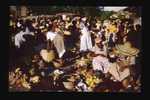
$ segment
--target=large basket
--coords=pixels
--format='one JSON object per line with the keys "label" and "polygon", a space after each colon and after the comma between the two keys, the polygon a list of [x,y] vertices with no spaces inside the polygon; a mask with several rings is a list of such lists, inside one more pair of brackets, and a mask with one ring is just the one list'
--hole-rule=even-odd
{"label": "large basket", "polygon": [[40,54],[42,58],[45,62],[50,62],[54,60],[55,58],[55,54],[53,50],[49,50],[49,51],[45,49],[44,49],[42,50],[41,50]]}
{"label": "large basket", "polygon": [[69,90],[73,90],[74,86],[72,82],[63,82],[64,87]]}

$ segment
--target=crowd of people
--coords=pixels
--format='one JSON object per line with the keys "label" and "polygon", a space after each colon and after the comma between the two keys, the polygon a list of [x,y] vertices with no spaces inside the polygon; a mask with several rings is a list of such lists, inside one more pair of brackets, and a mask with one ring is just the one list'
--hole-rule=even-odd
{"label": "crowd of people", "polygon": [[93,18],[85,16],[75,15],[69,16],[65,15],[56,16],[52,17],[43,15],[25,19],[21,18],[15,19],[11,16],[10,20],[9,31],[10,35],[9,40],[10,49],[9,76],[9,91],[38,91],[61,92],[141,92],[141,30],[141,25],[137,24],[135,25],[132,19],[108,19],[106,22],[101,20],[100,18]]}

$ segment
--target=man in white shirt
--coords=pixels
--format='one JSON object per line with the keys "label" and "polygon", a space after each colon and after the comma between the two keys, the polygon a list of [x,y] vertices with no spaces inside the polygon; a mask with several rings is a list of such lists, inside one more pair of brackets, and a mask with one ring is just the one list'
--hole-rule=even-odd
{"label": "man in white shirt", "polygon": [[48,31],[46,35],[48,41],[50,39],[52,42],[57,34],[53,32],[49,31]]}
{"label": "man in white shirt", "polygon": [[46,35],[48,41],[50,39],[52,42],[53,40],[54,45],[56,48],[59,58],[61,58],[65,52],[66,50],[65,51],[64,41],[62,36],[56,32],[48,31]]}
{"label": "man in white shirt", "polygon": [[26,41],[24,37],[23,36],[24,32],[22,31],[21,31],[15,35],[15,47],[16,45],[19,49],[21,45],[21,43]]}
{"label": "man in white shirt", "polygon": [[24,37],[22,36],[24,35],[28,35],[26,34],[30,35],[34,35],[34,33],[29,31],[28,27],[26,27],[25,33],[22,29],[20,32],[15,35],[15,47],[16,45],[19,49],[23,41],[24,43],[26,41]]}

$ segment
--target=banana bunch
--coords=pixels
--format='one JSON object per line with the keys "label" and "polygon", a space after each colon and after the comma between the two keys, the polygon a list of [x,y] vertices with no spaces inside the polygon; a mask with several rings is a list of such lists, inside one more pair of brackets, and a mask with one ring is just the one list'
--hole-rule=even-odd
{"label": "banana bunch", "polygon": [[90,76],[86,78],[86,82],[89,87],[93,88],[98,84],[102,82],[102,79],[100,79],[95,76],[91,76],[93,75]]}

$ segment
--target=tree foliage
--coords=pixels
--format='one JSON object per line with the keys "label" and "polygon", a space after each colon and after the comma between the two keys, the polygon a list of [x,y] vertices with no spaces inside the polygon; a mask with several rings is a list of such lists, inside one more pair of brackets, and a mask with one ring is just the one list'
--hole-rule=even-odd
{"label": "tree foliage", "polygon": [[63,12],[67,12],[79,14],[86,16],[93,16],[100,15],[100,9],[97,9],[97,7],[84,7],[70,6],[30,6],[32,7],[28,7],[32,10],[33,13],[38,15],[39,14],[54,14]]}
{"label": "tree foliage", "polygon": [[45,14],[49,14],[54,15],[58,13],[67,12],[81,15],[82,16],[88,16],[92,18],[96,16],[102,20],[108,19],[113,13],[112,11],[103,11],[103,7],[99,8],[101,7],[88,7],[84,6],[84,7],[79,6],[81,7],[75,6],[38,6],[34,7],[36,6],[32,6],[30,7],[29,7],[32,11],[34,15],[37,14],[35,15]]}
{"label": "tree foliage", "polygon": [[109,19],[110,17],[114,12],[112,11],[103,11],[102,13],[101,11],[101,15],[100,19],[103,20]]}

